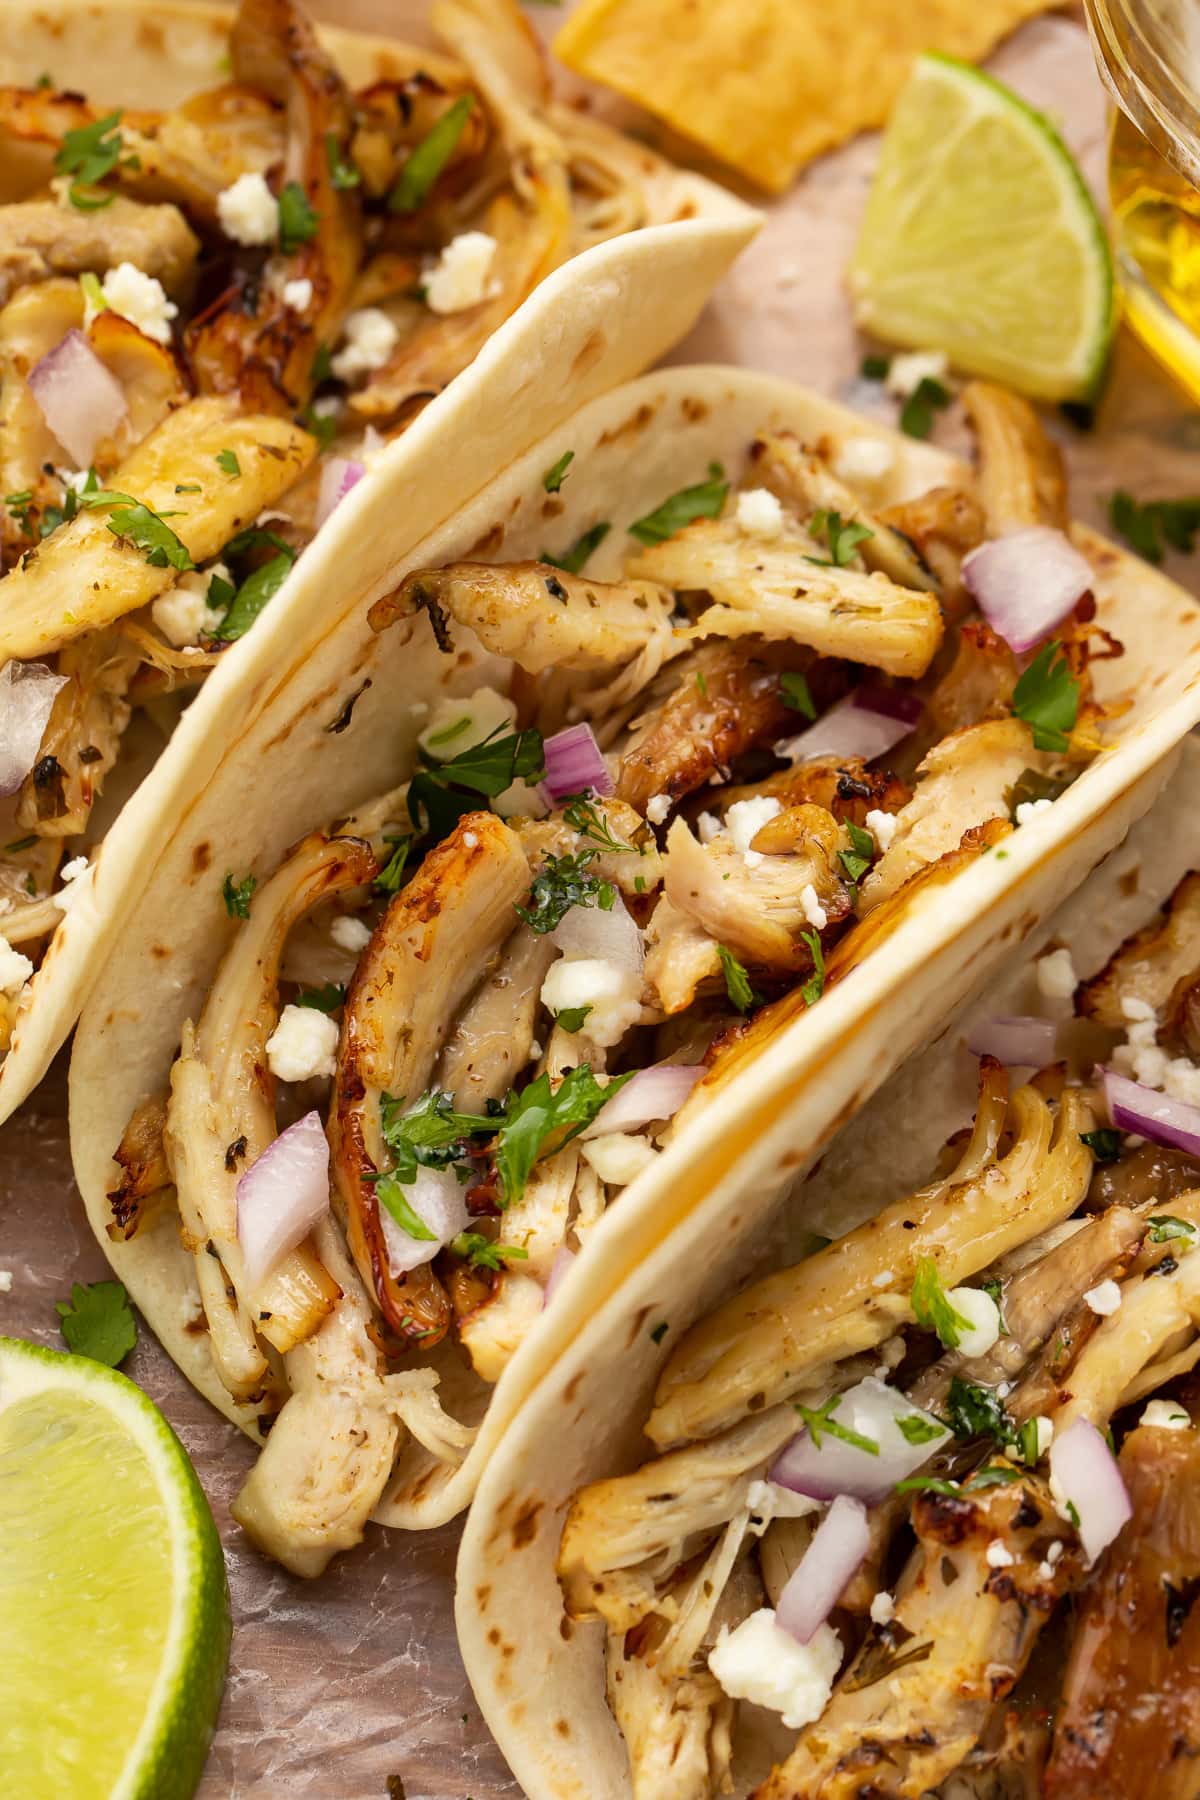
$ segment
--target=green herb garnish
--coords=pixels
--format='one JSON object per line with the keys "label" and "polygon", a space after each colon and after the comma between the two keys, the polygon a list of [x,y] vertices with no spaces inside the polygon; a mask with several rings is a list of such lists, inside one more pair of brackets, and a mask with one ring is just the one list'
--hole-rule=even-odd
{"label": "green herb garnish", "polygon": [[850,565],[856,554],[858,544],[874,536],[873,529],[855,521],[843,521],[840,512],[833,510],[819,510],[813,514],[808,524],[810,534],[829,548],[829,557],[808,556],[804,559],[816,565],[842,568]]}
{"label": "green herb garnish", "polygon": [[1109,1164],[1118,1160],[1120,1154],[1123,1135],[1121,1131],[1110,1128],[1100,1128],[1079,1134],[1081,1140],[1091,1151],[1097,1162],[1101,1164]]}
{"label": "green herb garnish", "polygon": [[910,1444],[919,1445],[931,1442],[945,1436],[945,1428],[935,1422],[928,1420],[921,1415],[916,1413],[896,1419],[897,1428]]}
{"label": "green herb garnish", "polygon": [[330,982],[319,987],[301,989],[295,1003],[328,1014],[335,1012],[344,1004],[346,989],[344,984]]}
{"label": "green herb garnish", "polygon": [[72,1285],[70,1302],[56,1302],[61,1333],[70,1351],[116,1369],[137,1342],[137,1326],[124,1286],[118,1281],[108,1280],[86,1285],[76,1283]]}
{"label": "green herb garnish", "polygon": [[870,1455],[879,1456],[880,1447],[877,1441],[839,1423],[833,1416],[843,1396],[838,1394],[825,1401],[820,1408],[811,1409],[794,1402],[794,1409],[803,1420],[808,1430],[815,1448],[821,1448],[822,1434],[841,1440]]}
{"label": "green herb garnish", "polygon": [[496,1166],[501,1181],[504,1206],[512,1205],[522,1197],[528,1177],[538,1158],[548,1151],[557,1151],[582,1131],[636,1071],[612,1078],[604,1088],[597,1083],[589,1065],[584,1064],[569,1071],[556,1091],[552,1093],[549,1073],[543,1073],[519,1094],[510,1093],[497,1137]]}
{"label": "green herb garnish", "polygon": [[1149,1219],[1149,1238],[1152,1243],[1161,1243],[1177,1239],[1194,1239],[1197,1233],[1196,1226],[1183,1219],[1173,1215],[1151,1215]]}
{"label": "green herb garnish", "polygon": [[925,1329],[934,1331],[944,1346],[953,1350],[959,1346],[962,1333],[971,1331],[971,1322],[955,1310],[941,1281],[934,1258],[926,1257],[919,1260],[910,1296],[910,1304],[916,1322]]}
{"label": "green herb garnish", "polygon": [[874,860],[876,848],[874,839],[869,831],[847,819],[844,826],[851,840],[852,849],[839,851],[839,857],[849,881],[856,884]]}
{"label": "green herb garnish", "polygon": [[285,184],[279,196],[279,248],[286,256],[316,237],[320,215],[312,206],[303,187],[298,181],[292,180]]}
{"label": "green herb garnish", "polygon": [[360,173],[353,163],[344,157],[336,134],[332,131],[325,134],[326,159],[332,185],[336,191],[352,189],[360,185],[361,177]]}
{"label": "green herb garnish", "polygon": [[813,970],[807,981],[801,987],[801,996],[806,1006],[812,1007],[823,994],[826,972],[822,946],[820,938],[816,930],[801,932],[801,937],[808,947],[813,958]]}
{"label": "green herb garnish", "polygon": [[387,1172],[377,1176],[373,1184],[376,1198],[405,1233],[416,1241],[434,1241],[437,1235],[416,1211],[408,1199],[398,1178],[393,1172]]}
{"label": "green herb garnish", "polygon": [[708,480],[670,495],[654,510],[631,524],[627,530],[641,543],[648,546],[666,541],[698,518],[716,519],[724,509],[729,487],[722,466],[715,461],[709,464]]}
{"label": "green herb garnish", "polygon": [[440,840],[448,834],[466,812],[477,809],[479,794],[491,799],[504,792],[516,779],[539,780],[544,768],[543,739],[536,729],[514,732],[500,724],[487,737],[447,759],[436,759],[420,750],[423,766],[411,780],[407,801],[409,813],[419,829]]}
{"label": "green herb garnish", "polygon": [[1009,1485],[1023,1478],[1023,1472],[1019,1468],[991,1463],[969,1478],[963,1485],[962,1491],[966,1493],[985,1490],[997,1486]]}
{"label": "green herb garnish", "polygon": [[956,1374],[951,1381],[946,1402],[946,1409],[949,1425],[957,1437],[966,1440],[984,1436],[1004,1445],[1012,1444],[1016,1434],[1014,1424],[994,1390]]}
{"label": "green herb garnish", "polygon": [[1035,747],[1043,751],[1058,752],[1065,751],[1078,717],[1080,683],[1071,674],[1069,664],[1060,642],[1053,640],[1046,644],[1019,678],[1014,689],[1012,706],[1013,714],[1030,725]]}
{"label": "green herb garnish", "polygon": [[403,884],[403,876],[412,843],[412,836],[407,835],[395,837],[385,837],[385,842],[393,847],[388,860],[374,880],[373,885],[378,891],[391,894],[397,893]]}
{"label": "green herb garnish", "polygon": [[611,911],[617,894],[612,884],[585,872],[596,853],[590,850],[581,850],[575,854],[558,857],[548,854],[531,884],[528,906],[514,906],[519,917],[537,933],[543,935],[555,929],[569,910],[577,906],[595,906],[604,911]]}
{"label": "green herb garnish", "polygon": [[483,1267],[498,1272],[504,1263],[528,1259],[529,1250],[493,1241],[480,1233],[464,1232],[457,1235],[450,1241],[449,1248],[453,1254],[467,1261],[474,1267]]}
{"label": "green herb garnish", "polygon": [[171,514],[162,515],[126,494],[112,490],[98,489],[78,496],[78,506],[89,510],[104,507],[112,508],[104,524],[111,533],[143,550],[146,562],[152,566],[161,568],[169,566],[181,572],[193,570],[195,565],[185,545],[165,521]]}
{"label": "green herb garnish", "polygon": [[1153,564],[1160,564],[1164,555],[1164,544],[1185,554],[1192,553],[1200,526],[1200,497],[1171,500],[1140,502],[1126,491],[1118,490],[1109,497],[1108,510],[1111,524],[1139,555]]}
{"label": "green herb garnish", "polygon": [[231,449],[226,448],[217,453],[215,460],[220,469],[231,477],[240,476],[241,472],[240,464],[236,453]]}
{"label": "green herb garnish", "polygon": [[568,469],[575,456],[574,451],[568,450],[545,472],[542,479],[544,490],[551,494],[559,492]]}
{"label": "green herb garnish", "polygon": [[580,835],[611,853],[640,854],[637,847],[624,842],[613,835],[604,817],[585,793],[568,797],[563,807],[563,817]]}
{"label": "green herb garnish", "polygon": [[579,574],[591,556],[612,529],[609,522],[603,520],[584,532],[560,558],[544,550],[539,553],[539,560],[573,575]]}
{"label": "green herb garnish", "polygon": [[227,915],[232,918],[249,919],[251,900],[257,886],[257,879],[252,873],[239,882],[235,881],[232,873],[227,871],[222,884],[222,895]]}
{"label": "green herb garnish", "polygon": [[900,428],[907,435],[920,439],[928,438],[933,425],[935,413],[947,407],[951,400],[951,394],[941,382],[931,377],[924,377],[904,402],[899,419]]}
{"label": "green herb garnish", "polygon": [[96,184],[119,167],[138,168],[138,158],[129,157],[122,164],[123,141],[118,129],[122,114],[118,109],[86,126],[67,131],[53,161],[56,173],[73,176],[69,191],[69,200],[78,210],[95,211],[111,204],[114,194],[97,190]]}
{"label": "green herb garnish", "polygon": [[411,151],[388,198],[388,208],[395,213],[411,213],[420,207],[448,162],[461,137],[474,104],[474,95],[466,94],[458,98],[436,122],[424,138]]}
{"label": "green herb garnish", "polygon": [[575,1007],[565,1008],[553,1015],[554,1023],[569,1033],[573,1034],[579,1031],[593,1008],[592,1004],[585,1004]]}
{"label": "green herb garnish", "polygon": [[780,686],[785,704],[811,722],[818,717],[807,679],[802,673],[789,672],[781,675]]}
{"label": "green herb garnish", "polygon": [[718,943],[716,947],[725,981],[728,998],[737,1011],[744,1014],[762,1003],[762,997],[753,987],[744,966],[728,947]]}

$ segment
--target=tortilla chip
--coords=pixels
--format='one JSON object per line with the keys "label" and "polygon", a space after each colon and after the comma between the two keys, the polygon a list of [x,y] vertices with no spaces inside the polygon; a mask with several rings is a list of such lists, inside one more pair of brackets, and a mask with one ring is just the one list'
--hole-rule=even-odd
{"label": "tortilla chip", "polygon": [[862,130],[882,125],[918,54],[931,49],[978,61],[1018,24],[1054,3],[1050,0],[855,0],[849,5],[829,5],[826,0],[586,0],[557,36],[554,53],[575,72],[619,91],[761,186],[780,193],[807,161]]}

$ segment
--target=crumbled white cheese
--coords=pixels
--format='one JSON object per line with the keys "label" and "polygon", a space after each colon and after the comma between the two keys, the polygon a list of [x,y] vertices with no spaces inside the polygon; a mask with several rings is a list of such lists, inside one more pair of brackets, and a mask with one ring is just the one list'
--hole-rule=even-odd
{"label": "crumbled white cheese", "polygon": [[889,849],[897,828],[897,819],[895,815],[882,810],[872,809],[865,816],[865,827],[872,835],[881,856]]}
{"label": "crumbled white cheese", "polygon": [[16,997],[33,973],[34,966],[31,960],[12,947],[5,939],[0,938],[0,992],[10,997]]}
{"label": "crumbled white cheese", "polygon": [[1084,1293],[1083,1299],[1091,1311],[1101,1317],[1109,1316],[1116,1312],[1121,1305],[1122,1297],[1120,1286],[1116,1281],[1110,1278]]}
{"label": "crumbled white cheese", "polygon": [[343,409],[343,399],[336,395],[326,395],[314,399],[311,404],[311,410],[316,417],[324,419],[337,417]]}
{"label": "crumbled white cheese", "polygon": [[656,1161],[659,1153],[645,1138],[629,1133],[613,1132],[590,1139],[580,1145],[583,1156],[602,1181],[611,1185],[626,1186]]}
{"label": "crumbled white cheese", "polygon": [[700,842],[705,845],[709,844],[722,835],[723,827],[719,818],[710,812],[704,811],[699,814],[697,821],[697,830]]}
{"label": "crumbled white cheese", "polygon": [[646,818],[651,824],[658,825],[663,823],[671,810],[672,802],[671,797],[664,793],[658,793],[650,797],[646,804],[645,813]]}
{"label": "crumbled white cheese", "polygon": [[773,1609],[763,1608],[750,1615],[733,1631],[723,1628],[708,1658],[709,1668],[728,1697],[748,1700],[781,1714],[785,1726],[797,1730],[819,1718],[829,1700],[843,1652],[838,1634],[825,1622],[804,1646],[778,1625]]}
{"label": "crumbled white cheese", "polygon": [[1185,1430],[1193,1428],[1190,1416],[1176,1401],[1153,1399],[1146,1405],[1138,1422],[1140,1426],[1147,1426],[1173,1430]]}
{"label": "crumbled white cheese", "polygon": [[815,930],[820,931],[825,927],[828,921],[827,912],[821,904],[814,885],[809,883],[802,888],[800,895],[800,905],[806,919]]}
{"label": "crumbled white cheese", "polygon": [[1147,1001],[1137,996],[1127,996],[1122,999],[1121,1005],[1122,1015],[1126,1020],[1137,1023],[1145,1023],[1156,1020],[1155,1008]]}
{"label": "crumbled white cheese", "polygon": [[780,501],[769,489],[757,488],[740,492],[737,497],[736,522],[738,529],[745,534],[768,540],[778,539],[783,529],[784,515]]}
{"label": "crumbled white cheese", "polygon": [[11,1270],[0,1270],[0,1293],[7,1293],[11,1292],[13,1283],[13,1276]]}
{"label": "crumbled white cheese", "polygon": [[881,1290],[891,1287],[895,1279],[894,1271],[889,1268],[877,1272],[872,1278],[872,1286]]}
{"label": "crumbled white cheese", "polygon": [[862,435],[848,438],[838,449],[833,466],[838,479],[851,483],[859,482],[869,484],[880,480],[891,471],[895,460],[895,449],[884,440]]}
{"label": "crumbled white cheese", "polygon": [[1039,958],[1035,966],[1036,981],[1040,993],[1047,998],[1053,999],[1068,1000],[1073,997],[1078,979],[1070,951],[1065,948],[1059,948]]}
{"label": "crumbled white cheese", "polygon": [[313,282],[306,277],[286,281],[282,290],[283,303],[289,308],[304,313],[311,304],[313,296]]}
{"label": "crumbled white cheese", "polygon": [[960,1330],[958,1347],[963,1355],[970,1358],[986,1354],[996,1344],[1001,1332],[1001,1315],[995,1301],[984,1289],[959,1285],[949,1290],[948,1297],[953,1310],[968,1321],[969,1330]]}
{"label": "crumbled white cheese", "polygon": [[77,494],[82,494],[86,487],[92,471],[88,470],[71,470],[61,466],[57,471],[58,477],[63,486],[64,490],[73,491]]}
{"label": "crumbled white cheese", "polygon": [[64,913],[71,909],[90,885],[88,878],[90,867],[87,856],[79,856],[66,863],[59,871],[62,887],[53,897],[54,904]]}
{"label": "crumbled white cheese", "polygon": [[178,306],[168,299],[161,282],[145,273],[127,260],[108,272],[102,281],[102,290],[111,310],[130,321],[146,336],[163,345],[171,343],[170,321],[178,315]]}
{"label": "crumbled white cheese", "polygon": [[205,570],[191,572],[180,576],[172,587],[154,601],[151,608],[153,623],[172,646],[178,648],[197,645],[203,632],[215,632],[223,617],[221,610],[208,607],[207,594],[214,577],[230,583],[231,578],[225,565],[218,563]]}
{"label": "crumbled white cheese", "polygon": [[768,796],[758,796],[743,801],[735,802],[725,814],[724,823],[736,849],[740,852],[747,867],[756,867],[763,860],[762,853],[753,851],[750,846],[761,827],[783,810],[779,800]]}
{"label": "crumbled white cheese", "polygon": [[418,741],[422,750],[439,761],[446,761],[481,743],[495,733],[513,731],[517,714],[516,706],[509,698],[490,686],[481,686],[469,696],[446,697],[437,702]]}
{"label": "crumbled white cheese", "polygon": [[1011,1567],[1015,1560],[1013,1555],[1000,1539],[994,1539],[988,1545],[985,1554],[985,1559],[990,1567],[995,1568]]}
{"label": "crumbled white cheese", "polygon": [[522,817],[541,818],[547,813],[546,802],[541,795],[537,784],[531,784],[519,777],[491,801],[492,809],[502,818]]}
{"label": "crumbled white cheese", "polygon": [[269,1066],[278,1079],[288,1082],[298,1082],[314,1077],[331,1077],[335,1072],[339,1031],[337,1021],[317,1008],[290,1004],[284,1007],[277,1025],[266,1045]]}
{"label": "crumbled white cheese", "polygon": [[464,832],[463,837],[464,846],[469,849],[474,849],[478,844],[478,838],[476,834],[472,832]]}
{"label": "crumbled white cheese", "polygon": [[777,1517],[801,1517],[818,1510],[820,1503],[767,1478],[751,1481],[748,1489],[746,1501],[748,1511],[763,1530]]}
{"label": "crumbled white cheese", "polygon": [[1047,1561],[1043,1561],[1038,1566],[1038,1577],[1043,1581],[1048,1581],[1052,1579],[1054,1574],[1054,1565]]}
{"label": "crumbled white cheese", "polygon": [[882,1626],[890,1623],[895,1616],[895,1603],[892,1594],[884,1589],[875,1594],[870,1604],[869,1615],[873,1623]]}
{"label": "crumbled white cheese", "polygon": [[229,187],[217,195],[217,212],[221,227],[226,236],[245,246],[260,246],[274,241],[278,232],[278,203],[263,174],[257,171],[244,173]]}
{"label": "crumbled white cheese", "polygon": [[582,1034],[599,1047],[612,1047],[641,1016],[641,977],[635,971],[601,959],[561,959],[552,964],[542,985],[540,1002],[553,1014],[583,1006],[591,1007],[580,1029]]}
{"label": "crumbled white cheese", "polygon": [[344,347],[331,358],[331,371],[337,379],[347,382],[385,366],[395,348],[399,334],[395,322],[379,308],[367,307],[348,314],[343,325]]}
{"label": "crumbled white cheese", "polygon": [[1022,802],[1017,805],[1014,816],[1015,824],[1019,827],[1026,825],[1041,814],[1049,810],[1054,802],[1048,798],[1041,798],[1035,800]]}
{"label": "crumbled white cheese", "polygon": [[358,955],[370,941],[371,930],[365,922],[351,915],[343,914],[335,917],[330,926],[330,937],[336,945],[351,954]]}
{"label": "crumbled white cheese", "polygon": [[497,240],[484,232],[468,231],[457,236],[442,250],[438,262],[427,272],[424,282],[426,304],[437,314],[452,314],[477,305],[489,294],[488,282],[497,246]]}
{"label": "crumbled white cheese", "polygon": [[1052,1419],[1045,1415],[1036,1415],[1036,1455],[1039,1459],[1047,1454],[1054,1437],[1054,1425]]}
{"label": "crumbled white cheese", "polygon": [[925,379],[940,380],[945,377],[948,367],[948,355],[942,351],[901,353],[892,358],[885,381],[887,391],[901,398],[909,397]]}

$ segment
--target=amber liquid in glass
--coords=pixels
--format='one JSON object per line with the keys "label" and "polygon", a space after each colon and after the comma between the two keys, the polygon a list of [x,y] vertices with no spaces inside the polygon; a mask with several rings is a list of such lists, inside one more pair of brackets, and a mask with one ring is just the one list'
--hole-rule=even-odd
{"label": "amber liquid in glass", "polygon": [[1200,400],[1200,191],[1162,158],[1122,111],[1114,111],[1110,140],[1109,185],[1114,244],[1122,272],[1127,318],[1153,351]]}

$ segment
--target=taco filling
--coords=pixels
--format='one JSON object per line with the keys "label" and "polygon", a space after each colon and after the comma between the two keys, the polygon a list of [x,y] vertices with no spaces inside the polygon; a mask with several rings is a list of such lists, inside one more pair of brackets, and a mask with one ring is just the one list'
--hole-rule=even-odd
{"label": "taco filling", "polygon": [[[1094,628],[1087,576],[1020,656],[974,609],[967,556],[987,549],[988,516],[973,490],[942,489],[882,512],[814,445],[767,433],[753,443],[738,490],[719,469],[648,502],[613,579],[585,573],[607,522],[537,560],[417,568],[371,610],[373,628],[427,636],[446,658],[511,668],[509,680],[426,706],[412,779],[304,839],[277,868],[218,871],[230,923],[228,948],[199,1017],[186,1026],[168,1087],[137,1111],[118,1150],[110,1235],[177,1229],[194,1258],[200,1316],[221,1383],[270,1436],[234,1511],[262,1546],[301,1573],[316,1574],[386,1499],[395,1456],[410,1435],[443,1470],[463,1463],[488,1395],[604,1213],[706,1099],[761,1017],[809,1008],[900,920],[913,899],[1039,816],[1098,750],[1105,718],[1090,693],[1089,658],[1120,651]],[[1037,1173],[1063,1164],[1053,1206],[1071,1201],[1089,1155],[1029,1089],[1011,1103],[1022,1148],[1004,1154],[1005,1193],[1024,1194]],[[873,1292],[845,1312],[846,1353],[876,1355],[904,1309]],[[1008,1109],[997,1093],[986,1116],[971,1178],[995,1161]],[[750,1430],[793,1429],[791,1407],[776,1405]],[[576,472],[567,453],[542,478],[548,496]],[[980,389],[978,409],[1019,404]],[[985,450],[983,491],[999,474]]]}
{"label": "taco filling", "polygon": [[129,732],[145,767],[195,687],[268,605],[327,517],[400,431],[459,373],[546,274],[586,247],[649,222],[649,185],[667,166],[610,130],[550,101],[543,56],[509,0],[439,0],[430,13],[445,52],[391,46],[392,77],[353,93],[291,0],[244,0],[231,24],[227,79],[167,112],[110,108],[103,97],[56,90],[51,74],[33,88],[0,87],[0,498],[0,614],[0,958],[0,1047],[7,1046],[26,982],[61,917],[89,888],[89,848],[101,833],[93,812]]}
{"label": "taco filling", "polygon": [[[645,1432],[659,1454],[634,1472],[594,1483],[575,1495],[562,1535],[557,1568],[569,1616],[604,1620],[608,1701],[628,1748],[634,1796],[703,1800],[727,1790],[739,1706],[775,1762],[755,1798],[1036,1791],[1057,1797],[1191,1793],[1200,1733],[1195,1714],[1196,1473],[1199,1468],[1200,1074],[1189,1008],[1200,977],[1200,888],[1190,874],[1152,925],[1132,936],[1097,975],[1077,985],[1069,948],[1054,948],[1035,965],[1048,1016],[985,1020],[968,1040],[1038,1074],[1021,1081],[984,1051],[974,1125],[951,1140],[926,1184],[796,1263],[752,1283],[687,1331],[661,1371]],[[1063,1001],[1086,1023],[1062,1026]]]}

